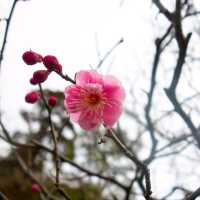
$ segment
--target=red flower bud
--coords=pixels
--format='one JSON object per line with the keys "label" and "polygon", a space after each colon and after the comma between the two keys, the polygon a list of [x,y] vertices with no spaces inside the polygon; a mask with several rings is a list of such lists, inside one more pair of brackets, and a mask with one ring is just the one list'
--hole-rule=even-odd
{"label": "red flower bud", "polygon": [[33,77],[32,79],[31,77],[30,82],[32,85],[36,85],[37,83],[35,79]]}
{"label": "red flower bud", "polygon": [[33,103],[37,102],[40,96],[37,92],[31,92],[27,94],[26,93],[25,100],[28,104],[29,103],[33,104]]}
{"label": "red flower bud", "polygon": [[43,63],[45,66],[49,71],[53,71],[56,70],[56,66],[60,64],[59,63],[56,57],[51,55],[48,55],[43,58]]}
{"label": "red flower bud", "polygon": [[33,76],[32,80],[33,78],[32,83],[33,81],[36,85],[37,84],[41,83],[47,80],[49,73],[48,71],[44,70],[37,70],[39,71],[35,71],[33,74]]}
{"label": "red flower bud", "polygon": [[62,72],[62,65],[61,64],[57,64],[55,67],[55,71],[59,73]]}
{"label": "red flower bud", "polygon": [[42,56],[39,54],[35,52],[31,51],[26,51],[22,56],[22,57],[24,61],[27,65],[33,65],[37,63],[42,61]]}
{"label": "red flower bud", "polygon": [[34,185],[33,183],[31,188],[32,192],[39,192],[40,190],[40,186],[38,184],[34,183]]}
{"label": "red flower bud", "polygon": [[50,96],[48,99],[48,104],[52,107],[54,107],[56,105],[57,101],[57,97],[55,96]]}

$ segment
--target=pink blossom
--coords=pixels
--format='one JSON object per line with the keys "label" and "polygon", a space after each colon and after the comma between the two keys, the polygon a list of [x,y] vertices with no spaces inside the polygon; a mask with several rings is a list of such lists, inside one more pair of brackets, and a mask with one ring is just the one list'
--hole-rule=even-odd
{"label": "pink blossom", "polygon": [[119,80],[112,76],[104,76],[99,74],[95,71],[91,70],[92,71],[81,71],[76,74],[76,84],[66,87],[65,92],[65,99],[64,103],[67,110],[69,114],[71,119],[79,124],[83,129],[87,130],[91,130],[97,127],[102,123],[108,128],[111,128],[119,118],[122,112],[122,103],[125,97],[125,92]]}

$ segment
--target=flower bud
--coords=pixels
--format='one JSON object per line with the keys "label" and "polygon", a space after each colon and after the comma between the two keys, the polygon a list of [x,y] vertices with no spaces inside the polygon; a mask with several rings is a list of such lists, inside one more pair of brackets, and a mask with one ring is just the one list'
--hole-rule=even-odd
{"label": "flower bud", "polygon": [[40,191],[40,186],[38,184],[34,183],[35,184],[32,184],[31,188],[32,192],[34,192],[35,193]]}
{"label": "flower bud", "polygon": [[57,97],[55,96],[50,96],[48,99],[48,104],[52,107],[54,107],[56,105],[57,101]]}
{"label": "flower bud", "polygon": [[42,61],[42,56],[39,54],[35,52],[31,51],[26,51],[22,56],[22,58],[27,65],[33,65],[37,63]]}
{"label": "flower bud", "polygon": [[55,71],[59,73],[62,72],[62,65],[61,64],[57,64],[55,67]]}
{"label": "flower bud", "polygon": [[40,96],[39,93],[35,92],[29,92],[27,95],[26,93],[25,100],[28,104],[29,103],[33,104],[33,103],[37,102]]}
{"label": "flower bud", "polygon": [[36,85],[37,84],[41,83],[47,80],[49,73],[48,71],[44,70],[37,70],[39,71],[35,71],[33,74],[33,76],[32,80],[33,78],[32,83],[33,81]]}
{"label": "flower bud", "polygon": [[43,63],[45,66],[49,71],[52,71],[56,70],[56,66],[60,64],[59,63],[56,57],[52,55],[48,55],[43,58]]}
{"label": "flower bud", "polygon": [[31,78],[29,82],[33,85],[36,85],[37,83],[35,79],[33,78]]}

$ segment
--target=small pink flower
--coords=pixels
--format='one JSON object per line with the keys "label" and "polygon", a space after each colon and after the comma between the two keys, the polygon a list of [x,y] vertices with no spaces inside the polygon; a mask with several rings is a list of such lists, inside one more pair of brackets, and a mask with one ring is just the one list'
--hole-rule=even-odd
{"label": "small pink flower", "polygon": [[32,192],[34,192],[35,193],[40,191],[40,187],[37,183],[33,183],[31,188]]}
{"label": "small pink flower", "polygon": [[124,89],[119,81],[115,77],[111,76],[104,76],[99,74],[95,71],[91,70],[92,71],[81,71],[76,74],[76,84],[66,87],[65,92],[65,99],[64,103],[67,110],[69,114],[71,119],[79,124],[83,129],[87,130],[91,130],[97,127],[102,123],[107,127],[111,128],[119,118],[122,112],[122,103],[125,97],[125,93]]}

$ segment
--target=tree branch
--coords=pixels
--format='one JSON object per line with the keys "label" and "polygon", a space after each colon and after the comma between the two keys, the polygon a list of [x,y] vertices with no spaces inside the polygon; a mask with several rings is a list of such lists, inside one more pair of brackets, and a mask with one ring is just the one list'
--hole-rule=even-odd
{"label": "tree branch", "polygon": [[1,70],[1,65],[3,58],[4,53],[7,40],[9,30],[11,21],[16,5],[18,1],[19,0],[14,0],[12,5],[11,10],[9,14],[8,18],[5,19],[6,23],[5,34],[4,32],[3,42],[2,46],[0,50],[0,68]]}

